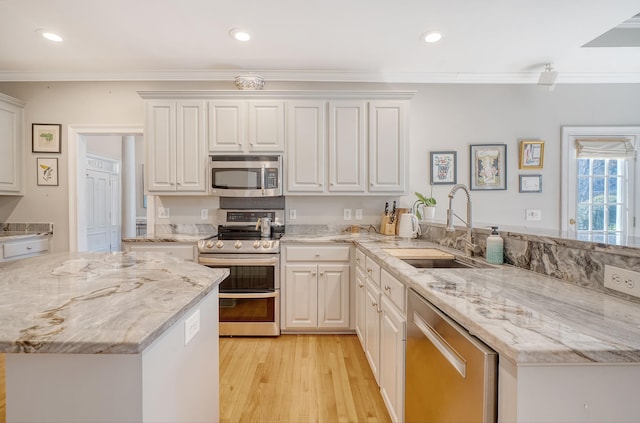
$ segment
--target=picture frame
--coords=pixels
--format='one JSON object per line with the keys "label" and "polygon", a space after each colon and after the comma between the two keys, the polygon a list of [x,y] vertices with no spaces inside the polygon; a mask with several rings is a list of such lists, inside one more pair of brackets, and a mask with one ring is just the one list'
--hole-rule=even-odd
{"label": "picture frame", "polygon": [[542,192],[542,174],[537,174],[535,175],[519,175],[519,193],[538,193]]}
{"label": "picture frame", "polygon": [[37,186],[58,186],[58,158],[42,158],[38,157],[37,160]]}
{"label": "picture frame", "polygon": [[520,144],[519,165],[519,169],[543,169],[544,153],[544,141],[538,140],[522,140]]}
{"label": "picture frame", "polygon": [[61,153],[61,124],[52,124],[32,123],[32,152],[37,153]]}
{"label": "picture frame", "polygon": [[507,190],[507,144],[475,144],[470,146],[470,190]]}
{"label": "picture frame", "polygon": [[430,154],[430,165],[431,169],[430,176],[430,183],[433,185],[442,185],[457,184],[457,151],[432,151]]}

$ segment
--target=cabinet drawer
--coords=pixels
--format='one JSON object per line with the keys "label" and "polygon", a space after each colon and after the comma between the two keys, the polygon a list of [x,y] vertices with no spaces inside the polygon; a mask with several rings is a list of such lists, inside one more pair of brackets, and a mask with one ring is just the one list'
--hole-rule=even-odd
{"label": "cabinet drawer", "polygon": [[365,260],[365,269],[367,277],[372,280],[372,281],[376,286],[380,287],[380,265],[367,256]]}
{"label": "cabinet drawer", "polygon": [[365,264],[366,256],[363,251],[359,250],[356,250],[356,266],[365,271]]}
{"label": "cabinet drawer", "polygon": [[321,247],[315,246],[285,246],[286,254],[286,260],[288,261],[349,261],[350,246]]}
{"label": "cabinet drawer", "polygon": [[404,285],[394,277],[387,272],[384,268],[381,272],[381,286],[383,294],[390,299],[397,308],[403,312],[405,312],[406,302],[406,289]]}
{"label": "cabinet drawer", "polygon": [[42,239],[34,239],[16,242],[11,242],[4,245],[3,252],[3,258],[8,259],[19,258],[17,257],[28,255],[45,252],[49,250],[49,242],[47,238]]}
{"label": "cabinet drawer", "polygon": [[196,261],[197,259],[196,247],[192,245],[169,245],[150,242],[151,243],[127,243],[124,248],[126,251],[137,252],[163,252],[184,260],[191,261]]}

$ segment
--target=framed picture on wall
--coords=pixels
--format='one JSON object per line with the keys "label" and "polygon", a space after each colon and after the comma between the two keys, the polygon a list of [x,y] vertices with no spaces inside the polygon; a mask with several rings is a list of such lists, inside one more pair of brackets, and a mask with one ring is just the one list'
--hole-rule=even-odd
{"label": "framed picture on wall", "polygon": [[524,140],[520,142],[520,148],[519,169],[539,169],[543,168],[544,150],[544,141],[537,140],[535,141]]}
{"label": "framed picture on wall", "polygon": [[37,158],[37,186],[58,186],[58,158]]}
{"label": "framed picture on wall", "polygon": [[435,151],[430,153],[431,175],[430,182],[432,185],[443,184],[457,184],[457,151]]}
{"label": "framed picture on wall", "polygon": [[61,124],[46,124],[34,123],[32,126],[32,152],[37,153],[61,153]]}
{"label": "framed picture on wall", "polygon": [[542,192],[542,175],[519,175],[519,193],[538,193]]}
{"label": "framed picture on wall", "polygon": [[477,144],[475,145],[470,145],[470,190],[507,190],[506,173],[506,144]]}

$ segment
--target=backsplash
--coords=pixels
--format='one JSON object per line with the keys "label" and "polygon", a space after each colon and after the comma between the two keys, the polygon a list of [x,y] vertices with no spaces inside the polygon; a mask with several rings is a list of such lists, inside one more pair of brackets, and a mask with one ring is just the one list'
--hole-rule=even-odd
{"label": "backsplash", "polygon": [[7,232],[14,232],[37,233],[46,233],[53,234],[53,223],[0,223],[0,231]]}
{"label": "backsplash", "polygon": [[[604,287],[604,264],[637,271],[640,271],[640,248],[634,248],[559,238],[558,237],[534,235],[505,231],[500,231],[504,244],[505,263],[542,274],[564,280],[571,283],[640,303],[640,299]],[[447,247],[464,250],[464,237],[467,231],[461,227],[454,232],[447,232],[444,224],[421,222],[422,233],[421,238]],[[477,255],[484,257],[486,249],[486,240],[490,233],[488,229],[473,229],[474,240],[481,250]]]}

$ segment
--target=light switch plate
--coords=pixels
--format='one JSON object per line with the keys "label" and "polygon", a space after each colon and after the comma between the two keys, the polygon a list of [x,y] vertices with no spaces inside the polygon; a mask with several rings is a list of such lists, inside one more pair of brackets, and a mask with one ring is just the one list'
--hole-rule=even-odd
{"label": "light switch plate", "polygon": [[350,209],[344,209],[343,213],[345,222],[346,221],[348,221],[352,219],[352,210]]}
{"label": "light switch plate", "polygon": [[529,221],[540,221],[541,219],[541,210],[537,209],[526,209],[526,220]]}
{"label": "light switch plate", "polygon": [[198,308],[191,316],[185,320],[185,345],[187,345],[191,340],[198,332],[200,329],[200,311]]}
{"label": "light switch plate", "polygon": [[355,219],[358,220],[362,220],[363,218],[363,210],[361,209],[355,209]]}
{"label": "light switch plate", "polygon": [[208,218],[208,209],[204,208],[202,209],[201,210],[201,220],[207,220]]}
{"label": "light switch plate", "polygon": [[290,209],[289,212],[289,220],[296,220],[297,218],[297,214],[296,209]]}

